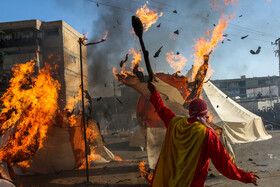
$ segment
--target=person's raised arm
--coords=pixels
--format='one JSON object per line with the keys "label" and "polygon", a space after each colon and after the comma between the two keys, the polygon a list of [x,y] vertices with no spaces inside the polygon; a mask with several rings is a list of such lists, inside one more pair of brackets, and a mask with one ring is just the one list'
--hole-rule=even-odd
{"label": "person's raised arm", "polygon": [[175,115],[169,108],[165,106],[157,90],[156,89],[155,85],[153,83],[149,82],[148,85],[148,89],[149,89],[151,93],[150,100],[149,100],[153,105],[156,110],[158,115],[163,121],[166,127],[167,128],[168,128],[170,121]]}
{"label": "person's raised arm", "polygon": [[244,171],[238,168],[237,167],[237,166],[233,164],[229,158],[228,154],[226,150],[213,130],[209,129],[209,143],[211,151],[210,156],[212,162],[217,170],[222,174],[228,178],[234,180],[238,180],[244,183],[252,183],[257,186],[257,179],[259,179],[259,177],[250,173]]}

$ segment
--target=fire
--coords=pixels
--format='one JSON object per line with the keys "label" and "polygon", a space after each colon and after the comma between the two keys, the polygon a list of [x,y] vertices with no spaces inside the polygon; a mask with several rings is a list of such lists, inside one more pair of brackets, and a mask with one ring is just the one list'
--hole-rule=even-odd
{"label": "fire", "polygon": [[[148,31],[149,27],[157,21],[159,17],[160,17],[164,14],[161,12],[158,16],[157,10],[152,10],[148,9],[146,3],[144,6],[137,10],[136,15],[140,19],[143,24],[144,28],[144,32]],[[147,3],[148,5],[148,2]]]}
{"label": "fire", "polygon": [[105,36],[101,39],[103,40],[106,40],[107,36],[109,32],[107,29],[105,32]]}
{"label": "fire", "polygon": [[230,3],[234,5],[235,6],[239,5],[238,4],[238,0],[212,0],[214,1],[210,2],[210,6],[215,8],[216,12],[217,11],[221,10],[225,8],[226,5],[227,7]]}
{"label": "fire", "polygon": [[86,133],[88,141],[89,144],[93,144],[93,141],[97,138],[98,134],[97,132],[90,128],[87,128],[86,131]]}
{"label": "fire", "polygon": [[119,79],[119,77],[125,78],[130,75],[132,74],[132,72],[128,70],[125,70],[125,64],[122,68],[121,72],[119,74],[117,71],[116,67],[113,68],[113,74],[116,79]]}
{"label": "fire", "polygon": [[130,54],[132,54],[133,58],[133,60],[131,62],[131,68],[133,71],[134,66],[139,66],[139,64],[142,59],[141,52],[140,50],[136,51],[136,50],[132,48],[133,49],[131,49],[127,52]]}
{"label": "fire", "polygon": [[[217,26],[214,29],[212,33],[211,40],[207,39],[204,38],[206,37],[199,38],[194,46],[194,49],[193,49],[195,53],[194,56],[194,62],[193,75],[195,75],[199,67],[202,65],[203,61],[203,56],[213,50],[214,50],[219,41],[223,40],[224,39],[223,35],[223,31],[227,28],[227,25],[230,19],[232,19],[232,16],[227,17],[229,16],[222,15]],[[206,32],[208,33],[208,37],[210,37],[210,32]]]}
{"label": "fire", "polygon": [[171,67],[176,71],[182,71],[185,65],[186,65],[187,59],[183,56],[181,54],[177,54],[179,55],[173,53],[173,51],[169,52],[171,53],[166,53],[166,59],[170,66]]}
{"label": "fire", "polygon": [[235,164],[234,155],[233,155],[229,153],[228,152],[229,159],[233,162],[231,163]]}
{"label": "fire", "polygon": [[[94,165],[92,163],[95,161],[100,159],[102,157],[100,155],[95,153],[94,149],[95,148],[91,149],[91,152],[88,156],[88,160],[89,166],[90,166]],[[84,161],[80,167],[77,169],[85,169],[86,167],[86,162],[84,159]]]}
{"label": "fire", "polygon": [[145,167],[145,165],[147,161],[141,161],[139,164],[139,170],[142,178],[146,180],[151,181],[153,177],[153,175],[149,173]]}
{"label": "fire", "polygon": [[114,155],[115,161],[122,162],[123,160],[123,159],[116,155]]}
{"label": "fire", "polygon": [[175,33],[170,33],[169,39],[170,38],[172,40],[177,40],[178,38],[179,37],[173,34]]}
{"label": "fire", "polygon": [[[133,48],[128,51],[128,54],[132,54],[133,60],[131,62],[131,68],[132,72],[134,68],[135,67],[139,68],[139,64],[142,59],[141,52],[140,50],[137,51]],[[125,62],[123,65],[120,73],[117,73],[117,70],[115,66],[113,69],[113,73],[115,78],[118,79],[119,79],[119,75],[120,76],[124,78],[128,76],[128,75],[132,75],[133,74],[130,70],[126,70],[125,68],[126,64]],[[143,71],[143,70],[141,67],[139,70]]]}
{"label": "fire", "polygon": [[67,103],[64,110],[69,111],[71,113],[74,109],[74,108],[77,104],[78,102],[82,100],[82,90],[80,86],[78,96],[76,97],[70,97],[67,99]]}
{"label": "fire", "polygon": [[52,120],[55,113],[58,108],[57,100],[58,96],[57,92],[60,88],[60,84],[51,77],[51,67],[46,64],[44,68],[37,74],[34,68],[35,63],[33,60],[24,64],[19,64],[12,68],[14,78],[11,78],[7,91],[1,98],[3,109],[0,114],[0,120],[1,124],[0,131],[0,135],[9,136],[6,142],[4,142],[0,150],[0,159],[10,163],[18,163],[30,159],[42,146],[48,130],[53,124]]}

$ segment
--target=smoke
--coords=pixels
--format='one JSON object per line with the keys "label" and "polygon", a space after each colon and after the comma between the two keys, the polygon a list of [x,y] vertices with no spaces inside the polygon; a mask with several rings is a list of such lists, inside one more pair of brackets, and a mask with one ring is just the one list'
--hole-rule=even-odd
{"label": "smoke", "polygon": [[[152,67],[155,72],[160,71],[173,73],[166,61],[166,53],[171,51],[178,52],[188,59],[186,69],[190,69],[193,63],[191,55],[193,54],[192,48],[195,39],[202,37],[208,28],[214,28],[214,24],[218,23],[219,15],[211,8],[208,0],[199,1],[195,0],[187,1],[179,0],[167,3],[151,0],[148,5],[149,9],[157,9],[158,13],[163,12],[163,15],[143,36],[146,47],[150,54],[150,59]],[[97,45],[87,47],[88,67],[89,85],[89,89],[93,97],[95,97],[113,94],[113,81],[114,79],[112,71],[113,67],[119,67],[119,63],[125,56],[128,50],[134,47],[136,50],[139,45],[138,39],[128,31],[132,30],[131,21],[131,17],[145,2],[136,3],[135,1],[119,1],[115,0],[102,4],[96,4],[95,10],[99,11],[97,19],[92,22],[92,30],[89,34],[89,41],[97,41],[101,39],[105,33],[105,29],[109,31],[106,41]],[[179,29],[178,40],[171,40],[168,35]],[[154,54],[163,45],[162,51],[158,58],[153,58]],[[141,67],[145,68],[143,61]],[[161,23],[160,27],[156,26]],[[130,57],[128,62],[132,60]],[[126,67],[130,67],[129,63]],[[183,74],[187,73],[184,70]],[[87,3],[94,3],[89,1]],[[175,9],[177,13],[173,12]]]}
{"label": "smoke", "polygon": [[[88,67],[89,87],[93,97],[100,96],[109,95],[113,95],[113,81],[114,79],[112,71],[113,67],[119,66],[119,63],[126,54],[133,39],[129,31],[131,27],[129,23],[130,22],[132,13],[129,13],[126,9],[132,9],[128,5],[125,10],[117,8],[111,7],[105,7],[101,5],[98,7],[99,11],[98,19],[92,22],[93,27],[91,33],[93,33],[93,37],[89,36],[89,41],[97,41],[101,39],[104,35],[106,29],[109,32],[105,42],[98,44],[94,46],[89,46],[87,49]],[[122,7],[121,5],[118,6]]]}

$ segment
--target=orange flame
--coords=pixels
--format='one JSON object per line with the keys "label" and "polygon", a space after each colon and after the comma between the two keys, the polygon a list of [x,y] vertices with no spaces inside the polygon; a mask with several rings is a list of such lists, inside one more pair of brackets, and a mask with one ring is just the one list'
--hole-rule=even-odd
{"label": "orange flame", "polygon": [[232,4],[235,6],[239,5],[238,4],[238,0],[212,0],[214,1],[210,2],[210,6],[215,8],[216,11],[222,10],[223,9],[231,3]]}
{"label": "orange flame", "polygon": [[179,37],[173,34],[175,33],[171,33],[169,37],[171,40],[177,40],[178,38]]}
{"label": "orange flame", "polygon": [[132,49],[129,50],[128,53],[133,55],[133,60],[131,62],[131,67],[132,71],[135,65],[139,66],[139,63],[142,59],[141,52],[140,50],[136,51],[136,50],[132,48]]}
{"label": "orange flame", "polygon": [[74,108],[77,104],[82,98],[82,90],[80,86],[78,96],[76,97],[68,97],[67,102],[67,103],[64,110],[66,110],[70,111],[74,110]]}
{"label": "orange flame", "polygon": [[0,150],[0,160],[6,160],[9,162],[21,162],[30,158],[39,149],[43,146],[43,142],[46,137],[48,129],[53,125],[52,120],[55,113],[58,108],[57,100],[58,96],[57,90],[60,90],[60,84],[51,77],[51,67],[46,64],[44,68],[35,76],[35,71],[34,69],[35,63],[32,59],[32,61],[22,64],[15,65],[12,69],[14,78],[13,76],[10,81],[9,87],[6,93],[4,93],[0,100],[3,102],[2,107],[3,109],[0,114],[0,123],[1,121],[0,135],[8,134],[9,138],[5,144],[3,144]]}
{"label": "orange flame", "polygon": [[[100,159],[101,157],[101,155],[95,153],[94,147],[92,150],[91,148],[91,152],[89,156],[88,154],[88,160],[89,166],[93,166],[93,162]],[[86,162],[84,159],[84,161],[80,167],[77,169],[85,169],[86,167]]]}
{"label": "orange flame", "polygon": [[[133,60],[131,62],[131,69],[133,72],[133,68],[136,66],[138,66],[142,72],[143,70],[143,69],[139,67],[139,64],[142,59],[141,52],[140,50],[137,51],[133,48],[128,51],[128,54],[132,54],[133,58]],[[133,74],[130,70],[126,70],[125,68],[126,64],[125,62],[123,65],[120,73],[117,73],[117,70],[115,66],[113,69],[113,73],[115,78],[118,79],[118,75],[122,76],[124,78],[128,76],[129,74]]]}
{"label": "orange flame", "polygon": [[117,71],[116,67],[113,67],[113,74],[114,76],[118,81],[119,77],[117,76],[123,76],[121,77],[125,78],[129,75],[133,73],[132,72],[128,70],[125,70],[125,64],[122,68],[121,72],[119,74]]}
{"label": "orange flame", "polygon": [[[164,14],[162,12],[158,15],[156,8],[155,10],[150,10],[148,9],[146,3],[144,6],[137,10],[136,15],[140,19],[143,24],[144,28],[144,32],[148,31],[149,27],[157,21],[159,17],[160,17]],[[147,3],[148,5],[148,2]]]}
{"label": "orange flame", "polygon": [[106,39],[109,32],[107,29],[105,32],[105,36],[101,39],[104,40]]}
{"label": "orange flame", "polygon": [[169,63],[172,68],[176,71],[182,71],[182,70],[186,64],[187,60],[185,57],[180,54],[177,54],[179,55],[173,53],[173,51],[169,52],[171,53],[166,53],[167,56],[166,57],[167,62]]}
{"label": "orange flame", "polygon": [[97,138],[98,134],[99,133],[90,128],[87,128],[86,131],[86,133],[89,144],[93,143],[96,138]]}
{"label": "orange flame", "polygon": [[233,162],[231,163],[235,164],[234,156],[232,154],[228,153],[229,159]]}
{"label": "orange flame", "polygon": [[122,162],[123,160],[123,159],[116,155],[114,155],[115,161]]}
{"label": "orange flame", "polygon": [[[204,55],[209,53],[212,50],[214,50],[219,41],[223,40],[224,39],[223,35],[223,31],[227,28],[227,23],[228,25],[229,20],[233,18],[233,16],[226,16],[222,15],[217,26],[213,29],[211,40],[205,39],[205,37],[199,38],[194,46],[194,49],[193,49],[195,53],[194,56],[194,62],[193,75],[195,75],[196,74],[198,69],[203,63],[203,57]],[[207,32],[208,34],[208,38],[209,36],[209,32]]]}
{"label": "orange flame", "polygon": [[153,175],[149,173],[145,167],[145,165],[147,161],[141,161],[139,164],[139,169],[141,177],[146,180],[147,179],[149,181],[151,181],[153,177]]}

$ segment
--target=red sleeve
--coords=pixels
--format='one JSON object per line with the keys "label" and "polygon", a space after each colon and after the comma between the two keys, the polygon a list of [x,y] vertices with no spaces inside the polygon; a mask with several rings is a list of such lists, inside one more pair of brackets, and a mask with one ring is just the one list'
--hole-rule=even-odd
{"label": "red sleeve", "polygon": [[238,180],[244,183],[252,183],[253,181],[253,175],[242,170],[237,168],[230,160],[228,154],[226,150],[213,130],[209,129],[209,145],[211,146],[210,151],[211,149],[210,157],[216,169],[222,174],[228,178],[234,180]]}
{"label": "red sleeve", "polygon": [[166,127],[167,128],[168,128],[170,121],[175,115],[169,108],[165,106],[162,100],[162,99],[159,94],[158,91],[154,91],[156,92],[153,92],[150,98],[150,101],[153,105],[156,110],[158,115],[163,121]]}

